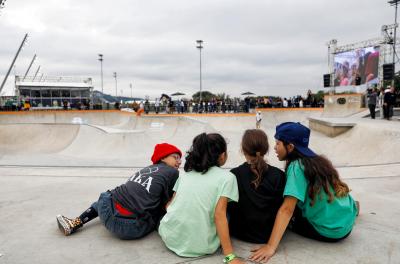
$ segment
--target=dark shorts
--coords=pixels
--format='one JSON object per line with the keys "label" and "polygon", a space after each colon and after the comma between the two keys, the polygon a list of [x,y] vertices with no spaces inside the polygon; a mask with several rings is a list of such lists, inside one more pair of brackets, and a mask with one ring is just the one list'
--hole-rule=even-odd
{"label": "dark shorts", "polygon": [[127,240],[136,239],[143,237],[155,229],[147,222],[137,218],[127,217],[120,215],[114,208],[113,201],[110,192],[102,192],[97,202],[93,203],[92,206],[98,213],[99,217],[101,221],[109,231],[121,239]]}
{"label": "dark shorts", "polygon": [[340,241],[344,239],[350,235],[351,231],[343,237],[341,238],[329,238],[322,235],[318,233],[318,232],[306,218],[302,216],[302,213],[300,209],[296,206],[296,208],[288,228],[292,231],[302,236],[312,239],[324,242],[336,242]]}

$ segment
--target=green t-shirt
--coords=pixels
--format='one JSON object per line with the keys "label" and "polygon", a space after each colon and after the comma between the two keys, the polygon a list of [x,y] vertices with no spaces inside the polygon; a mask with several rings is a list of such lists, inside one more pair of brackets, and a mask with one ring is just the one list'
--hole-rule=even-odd
{"label": "green t-shirt", "polygon": [[[284,192],[284,196],[291,196],[298,199],[297,205],[302,212],[303,217],[305,217],[320,235],[330,238],[341,238],[351,231],[355,221],[357,209],[354,201],[350,194],[344,197],[339,198],[335,196],[333,201],[329,204],[328,197],[324,190],[321,190],[319,195],[315,196],[315,202],[313,206],[310,205],[311,200],[308,194],[308,181],[305,177],[304,172],[304,168],[299,161],[294,161],[289,166],[286,173],[287,177],[287,180]],[[330,191],[334,192],[332,186]]]}
{"label": "green t-shirt", "polygon": [[174,199],[168,208],[167,213],[160,222],[159,233],[166,246],[180,256],[189,257],[195,257],[214,253],[220,245],[220,241],[217,235],[214,219],[214,214],[217,203],[220,197],[226,197],[230,200],[234,201],[238,201],[238,190],[236,178],[231,172],[222,169],[218,167],[211,167],[205,175],[194,171],[189,172],[179,177],[174,187],[176,194]]}

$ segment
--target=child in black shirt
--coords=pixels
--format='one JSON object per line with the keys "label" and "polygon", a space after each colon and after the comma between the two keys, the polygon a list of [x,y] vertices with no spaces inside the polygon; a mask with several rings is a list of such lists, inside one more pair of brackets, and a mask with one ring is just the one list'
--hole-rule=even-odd
{"label": "child in black shirt", "polygon": [[167,143],[156,144],[151,160],[154,164],[140,170],[130,177],[126,183],[121,185],[110,191],[103,192],[95,203],[78,217],[71,219],[61,215],[57,216],[58,227],[67,236],[75,232],[85,224],[98,216],[108,230],[121,239],[136,239],[144,236],[154,230],[158,225],[161,218],[165,213],[165,206],[172,196],[172,190],[178,177],[179,173],[178,169],[181,163],[182,152],[176,147]]}
{"label": "child in black shirt", "polygon": [[239,199],[238,203],[228,203],[229,224],[230,232],[233,236],[245,241],[253,243],[267,243],[272,230],[277,212],[283,201],[283,193],[286,178],[284,172],[277,168],[266,163],[263,156],[268,152],[269,146],[267,136],[263,130],[257,129],[246,130],[242,138],[241,148],[246,160],[246,162],[230,171],[236,176],[238,185],[239,195]]}

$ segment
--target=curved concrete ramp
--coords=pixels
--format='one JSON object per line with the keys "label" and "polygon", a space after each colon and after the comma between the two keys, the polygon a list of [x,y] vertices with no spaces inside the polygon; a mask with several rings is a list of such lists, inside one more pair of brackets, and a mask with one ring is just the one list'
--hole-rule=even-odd
{"label": "curved concrete ramp", "polygon": [[[155,144],[163,142],[167,142],[179,146],[183,152],[190,147],[191,139],[199,133],[214,131],[207,123],[188,117],[177,116],[173,117],[140,117],[130,114],[114,112],[108,113],[100,112],[98,116],[93,113],[80,112],[74,113],[65,112],[65,116],[60,112],[50,113],[11,115],[1,115],[0,128],[0,164],[7,165],[16,165],[81,166],[144,166],[148,164]],[[38,122],[34,123],[36,116]],[[14,116],[16,122],[12,122]],[[76,114],[82,113],[81,117]]]}
{"label": "curved concrete ramp", "polygon": [[[129,159],[143,157],[147,160],[151,155],[155,144],[163,142],[167,142],[178,145],[182,150],[189,147],[190,141],[186,142],[187,138],[191,138],[201,132],[210,130],[207,124],[194,120],[188,119],[184,117],[179,117],[173,118],[169,117],[165,118],[139,118],[136,122],[135,130],[120,130],[117,134],[114,127],[110,128],[102,127],[102,129],[92,126],[82,125],[79,133],[73,142],[59,154],[83,158],[88,157],[109,159]],[[107,132],[108,129],[113,132]]]}
{"label": "curved concrete ramp", "polygon": [[312,131],[311,146],[319,153],[324,154],[328,157],[333,160],[334,164],[338,166],[351,166],[396,163],[400,163],[400,157],[398,154],[400,147],[400,122],[389,122],[385,120],[366,120],[360,119],[355,126],[349,131],[334,138],[331,138],[317,132]]}
{"label": "curved concrete ramp", "polygon": [[61,124],[57,125],[51,124],[0,124],[0,155],[11,154],[16,154],[21,153],[25,154],[42,153],[55,153],[60,151],[72,143],[76,138],[80,131],[80,125],[67,125]]}
{"label": "curved concrete ramp", "polygon": [[[180,116],[155,115],[138,117],[130,113],[110,112],[89,113],[76,111],[72,113],[66,112],[44,113],[30,113],[18,115],[0,115],[0,164],[62,165],[69,166],[146,166],[150,158],[155,144],[165,142],[177,145],[184,152],[188,150],[194,137],[203,132],[211,132],[218,131],[227,139],[229,157],[226,166],[233,167],[243,162],[244,158],[240,151],[241,136],[246,129],[255,128],[255,118],[253,114],[200,115]],[[392,163],[400,163],[400,156],[394,155],[400,147],[400,122],[380,120],[371,120],[359,117],[355,117],[350,120],[355,123],[355,127],[345,133],[334,138],[330,138],[316,131],[312,131],[310,145],[317,153],[324,154],[337,166],[353,166]],[[283,168],[283,163],[278,161],[273,151],[275,126],[280,123],[289,121],[298,122],[308,125],[308,118],[321,116],[323,112],[319,109],[309,110],[282,110],[274,109],[263,111],[262,127],[269,137],[270,153],[266,158],[272,164]],[[90,123],[75,124],[70,122],[80,119]],[[37,123],[28,123],[35,121],[35,117],[39,118]]]}

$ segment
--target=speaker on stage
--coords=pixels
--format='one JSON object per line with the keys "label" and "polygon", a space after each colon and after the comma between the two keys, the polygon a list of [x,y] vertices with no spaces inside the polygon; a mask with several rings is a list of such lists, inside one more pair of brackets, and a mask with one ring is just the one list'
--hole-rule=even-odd
{"label": "speaker on stage", "polygon": [[392,80],[394,76],[394,64],[392,63],[388,63],[390,64],[383,64],[383,80]]}
{"label": "speaker on stage", "polygon": [[331,78],[331,74],[325,74],[323,75],[324,87],[330,87],[331,81],[330,82]]}

